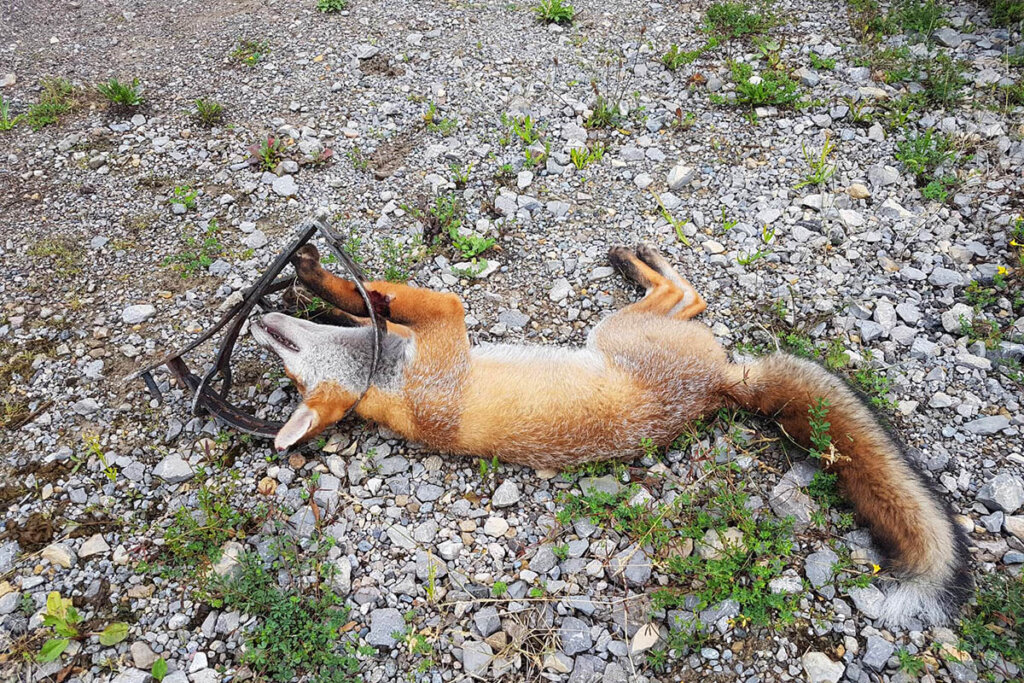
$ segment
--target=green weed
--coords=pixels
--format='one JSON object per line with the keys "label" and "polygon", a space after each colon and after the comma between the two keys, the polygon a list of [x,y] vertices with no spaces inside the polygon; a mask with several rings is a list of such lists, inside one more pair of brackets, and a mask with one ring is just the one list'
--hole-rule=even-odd
{"label": "green weed", "polygon": [[618,104],[612,102],[603,95],[598,93],[594,106],[590,114],[584,123],[585,128],[613,128],[618,125],[621,117]]}
{"label": "green weed", "polygon": [[68,238],[56,236],[43,238],[37,241],[28,248],[27,253],[31,257],[48,260],[51,266],[50,270],[59,276],[64,277],[80,273],[84,252],[80,244]]}
{"label": "green weed", "polygon": [[261,41],[257,41],[246,39],[240,39],[230,56],[237,62],[250,67],[258,64],[264,60],[270,51],[269,42],[265,40]]}
{"label": "green weed", "polygon": [[222,122],[224,117],[223,106],[215,100],[206,98],[197,98],[194,102],[195,108],[192,113],[193,117],[203,125],[209,127],[216,125]]}
{"label": "green weed", "polygon": [[590,148],[570,148],[570,157],[573,164],[579,171],[591,164],[599,162],[603,157],[606,148],[601,144],[596,144]]}
{"label": "green weed", "polygon": [[806,146],[802,144],[802,150],[805,161],[809,169],[807,173],[801,181],[793,189],[800,189],[809,185],[821,186],[834,175],[837,166],[829,161],[837,146],[827,134],[824,143],[819,153],[815,155],[809,153]]}
{"label": "green weed", "polygon": [[[852,381],[867,395],[871,404],[883,410],[895,410],[895,401],[888,398],[891,387],[891,380],[875,368],[866,365],[853,372]],[[865,360],[870,361],[872,357],[871,353],[865,349]]]}
{"label": "green weed", "polygon": [[102,646],[108,647],[123,641],[128,635],[129,625],[123,622],[110,623],[101,632],[82,632],[81,626],[83,619],[72,604],[71,598],[64,598],[58,591],[52,591],[47,596],[45,611],[42,623],[44,627],[52,629],[55,636],[45,641],[36,657],[37,661],[43,663],[55,661],[67,648],[73,640],[83,640],[91,636],[96,636]]}
{"label": "green weed", "polygon": [[533,7],[533,11],[537,19],[545,23],[566,24],[571,24],[574,18],[575,12],[573,6],[560,0],[542,0],[539,4]]}
{"label": "green weed", "polygon": [[122,83],[115,78],[111,78],[106,82],[96,86],[97,91],[113,105],[117,107],[128,108],[139,106],[143,101],[141,84],[138,78],[133,79],[130,84]]}
{"label": "green weed", "polygon": [[991,20],[994,25],[1007,27],[1024,22],[1024,3],[1020,0],[985,0],[983,4],[989,7],[991,14]]}
{"label": "green weed", "polygon": [[347,0],[317,0],[316,5],[316,9],[323,13],[335,13],[347,9],[348,4]]}
{"label": "green weed", "polygon": [[826,58],[819,55],[812,50],[809,54],[809,59],[813,68],[820,70],[834,70],[836,65],[836,60],[833,58]]}
{"label": "green weed", "polygon": [[24,115],[19,115],[12,118],[10,116],[10,104],[0,95],[0,131],[7,131],[13,129],[24,117]]}
{"label": "green weed", "polygon": [[977,579],[976,604],[960,622],[961,648],[971,653],[978,659],[994,660],[1000,657],[1020,668],[1024,668],[1024,575],[1013,576],[997,572],[980,573]]}
{"label": "green weed", "polygon": [[914,677],[920,676],[926,669],[926,665],[923,659],[910,653],[906,648],[899,648],[896,653],[899,663],[899,670]]}
{"label": "green weed", "polygon": [[702,32],[718,36],[725,40],[762,32],[773,25],[773,19],[768,15],[754,9],[748,4],[744,2],[726,2],[712,4],[705,13],[704,22],[701,28]]}
{"label": "green weed", "polygon": [[663,55],[661,60],[664,66],[670,70],[674,71],[681,67],[692,63],[704,53],[708,50],[706,45],[697,49],[686,51],[679,49],[678,44],[671,44],[669,50]]}
{"label": "green weed", "polygon": [[956,159],[956,154],[951,139],[942,134],[929,130],[924,133],[911,137],[897,144],[895,155],[896,159],[902,162],[908,171],[914,174],[919,185],[925,185],[935,178],[935,171],[942,165]]}
{"label": "green weed", "polygon": [[456,129],[458,125],[457,119],[453,117],[449,118],[439,116],[438,108],[435,103],[429,102],[427,111],[423,115],[424,122],[428,130],[439,133],[446,137],[452,134]]}
{"label": "green weed", "polygon": [[216,220],[212,218],[205,229],[195,228],[194,234],[185,234],[182,239],[184,249],[178,253],[167,256],[163,261],[164,266],[174,266],[180,273],[182,278],[187,278],[205,271],[224,251],[224,247],[220,242],[218,236],[220,229]]}
{"label": "green weed", "polygon": [[70,82],[62,78],[53,78],[41,80],[41,91],[38,102],[30,107],[25,116],[27,122],[34,130],[38,130],[45,126],[55,124],[59,121],[59,117],[71,111],[75,103],[73,97],[74,89]]}
{"label": "green weed", "polygon": [[[785,108],[801,106],[803,99],[803,93],[798,82],[784,71],[766,70],[757,78],[752,79],[753,71],[751,65],[741,62],[731,62],[732,77],[736,85],[736,103],[753,108],[768,105]],[[723,103],[725,99],[715,98],[716,102]]]}
{"label": "green weed", "polygon": [[196,207],[197,192],[187,185],[181,185],[175,187],[169,200],[172,203],[178,203],[183,205],[188,209],[193,211]]}
{"label": "green weed", "polygon": [[220,581],[210,587],[214,606],[238,610],[259,620],[259,624],[245,634],[246,647],[241,659],[257,673],[257,678],[283,683],[307,675],[319,683],[353,683],[358,680],[359,662],[357,655],[373,654],[373,649],[359,647],[354,633],[345,628],[349,621],[349,611],[342,598],[321,583],[306,590],[300,590],[301,582],[289,581],[286,588],[279,587],[278,578],[279,560],[273,571],[266,569],[258,555],[245,554],[240,557],[241,572],[237,578]]}

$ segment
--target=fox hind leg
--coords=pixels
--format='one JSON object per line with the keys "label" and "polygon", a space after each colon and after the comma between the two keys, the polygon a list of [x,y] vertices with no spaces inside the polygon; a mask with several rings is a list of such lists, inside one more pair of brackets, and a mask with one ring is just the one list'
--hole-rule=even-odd
{"label": "fox hind leg", "polygon": [[646,289],[646,296],[638,302],[629,306],[624,310],[632,312],[643,312],[669,316],[681,320],[687,320],[706,310],[706,302],[689,282],[679,274],[657,250],[647,245],[641,244],[634,250],[621,246],[613,247],[609,253],[609,260],[627,279]]}

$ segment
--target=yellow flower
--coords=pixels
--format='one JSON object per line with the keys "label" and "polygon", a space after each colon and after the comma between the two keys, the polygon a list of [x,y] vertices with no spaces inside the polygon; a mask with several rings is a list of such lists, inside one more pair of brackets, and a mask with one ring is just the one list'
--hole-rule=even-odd
{"label": "yellow flower", "polygon": [[873,563],[872,566],[872,574],[876,574],[880,572],[881,568],[878,564]]}
{"label": "yellow flower", "polygon": [[1007,273],[1007,268],[1004,266],[999,266],[997,269],[998,274],[1002,275],[1006,275]]}

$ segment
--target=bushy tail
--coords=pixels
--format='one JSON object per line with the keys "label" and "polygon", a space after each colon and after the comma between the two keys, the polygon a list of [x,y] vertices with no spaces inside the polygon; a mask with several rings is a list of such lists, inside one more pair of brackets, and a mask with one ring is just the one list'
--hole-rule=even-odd
{"label": "bushy tail", "polygon": [[874,540],[887,557],[891,571],[899,580],[888,588],[881,618],[886,625],[902,625],[915,616],[931,624],[943,623],[955,615],[972,590],[966,538],[932,484],[906,457],[900,444],[881,425],[861,397],[845,383],[815,363],[778,352],[750,365],[731,366],[733,378],[725,393],[744,407],[776,418],[788,436],[805,447],[813,447],[810,410],[824,407],[828,414],[816,422],[828,422],[831,446],[820,462],[824,468],[839,475],[841,489],[854,506],[858,517],[869,526]]}

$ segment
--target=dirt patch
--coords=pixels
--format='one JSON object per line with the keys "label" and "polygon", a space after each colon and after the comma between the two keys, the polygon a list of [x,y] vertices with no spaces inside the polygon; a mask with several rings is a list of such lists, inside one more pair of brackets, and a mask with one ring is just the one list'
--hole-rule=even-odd
{"label": "dirt patch", "polygon": [[423,134],[417,130],[402,133],[381,145],[377,149],[369,158],[368,166],[376,179],[382,180],[390,176],[403,165]]}
{"label": "dirt patch", "polygon": [[82,595],[75,595],[72,599],[73,605],[80,610],[87,609],[94,612],[101,612],[110,608],[111,584],[106,578],[102,578],[98,589],[94,594],[89,597]]}
{"label": "dirt patch", "polygon": [[66,520],[76,526],[74,530],[70,532],[69,537],[74,538],[85,537],[89,537],[97,533],[103,534],[114,531],[120,528],[122,524],[121,520],[107,517],[96,519],[73,519]]}
{"label": "dirt patch", "polygon": [[11,503],[19,499],[29,492],[27,488],[19,484],[10,483],[6,483],[0,486],[0,507],[6,507]]}
{"label": "dirt patch", "polygon": [[33,514],[22,524],[15,523],[8,531],[3,534],[3,538],[11,538],[18,542],[24,552],[34,552],[45,547],[51,542],[55,535],[56,528],[51,518],[38,512]]}
{"label": "dirt patch", "polygon": [[37,482],[44,483],[52,483],[67,474],[74,465],[69,462],[52,461],[44,464],[41,464],[33,462],[18,468],[14,473],[15,478],[23,478],[29,475],[34,475]]}
{"label": "dirt patch", "polygon": [[359,64],[360,71],[367,75],[371,75],[391,77],[397,77],[405,74],[405,69],[399,66],[390,64],[390,58],[381,52],[368,59],[361,60]]}

